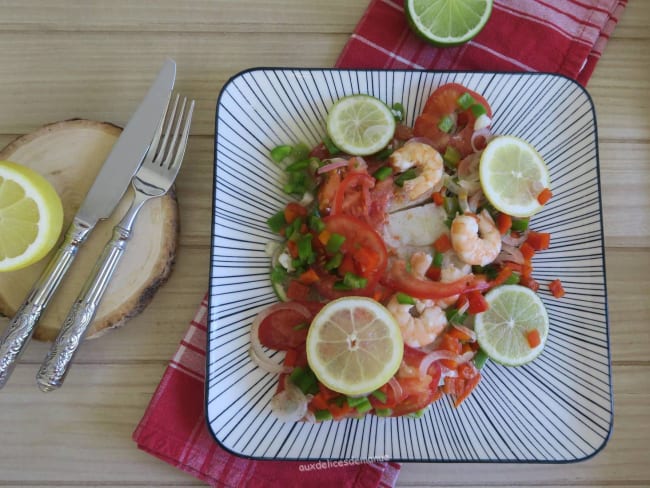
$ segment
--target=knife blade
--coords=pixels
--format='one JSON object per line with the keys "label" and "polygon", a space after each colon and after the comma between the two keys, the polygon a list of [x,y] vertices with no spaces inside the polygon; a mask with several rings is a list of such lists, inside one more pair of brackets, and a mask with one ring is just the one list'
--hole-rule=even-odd
{"label": "knife blade", "polygon": [[74,260],[80,246],[86,239],[98,221],[109,217],[125,193],[135,172],[141,163],[162,120],[174,86],[176,71],[175,61],[167,59],[145,97],[129,121],[109,154],[66,233],[62,243],[7,327],[0,341],[0,389],[6,384],[19,358],[27,344],[39,319]]}

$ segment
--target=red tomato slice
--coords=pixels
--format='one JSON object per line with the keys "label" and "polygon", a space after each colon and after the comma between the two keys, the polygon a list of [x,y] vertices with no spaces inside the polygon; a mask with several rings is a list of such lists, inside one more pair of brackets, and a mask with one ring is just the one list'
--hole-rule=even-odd
{"label": "red tomato slice", "polygon": [[[371,296],[375,286],[386,269],[388,258],[387,250],[382,238],[370,225],[359,219],[346,215],[335,215],[324,218],[326,229],[330,234],[335,233],[345,237],[345,241],[340,249],[345,259],[349,256],[352,260],[356,274],[367,279],[368,283],[365,288],[352,290],[340,296],[353,294]],[[321,287],[327,284],[327,277],[321,280]]]}
{"label": "red tomato slice", "polygon": [[406,264],[402,259],[394,263],[389,273],[384,279],[384,284],[392,289],[404,292],[413,297],[421,299],[430,299],[435,300],[445,298],[475,290],[483,290],[490,287],[487,283],[470,274],[452,282],[444,283],[443,282],[421,279],[417,278],[407,271]]}
{"label": "red tomato slice", "polygon": [[[473,152],[471,144],[471,137],[474,131],[474,124],[476,117],[470,109],[462,110],[458,105],[457,99],[466,92],[478,103],[482,104],[487,111],[487,115],[491,117],[492,113],[488,102],[483,96],[457,83],[449,83],[439,87],[429,96],[422,113],[416,120],[414,127],[415,136],[428,138],[432,141],[434,146],[439,152],[444,153],[447,146],[451,146],[458,150],[463,158]],[[444,132],[437,126],[443,117],[454,114],[457,118],[457,129],[451,133]]]}
{"label": "red tomato slice", "polygon": [[289,310],[280,310],[270,315],[264,319],[260,325],[259,332],[259,338],[262,345],[275,350],[281,350],[294,349],[305,343],[309,326],[301,327],[301,326],[312,319],[325,304],[317,302],[298,302],[306,307],[312,315],[308,320],[301,314],[295,311]]}
{"label": "red tomato slice", "polygon": [[366,173],[360,172],[350,172],[345,177],[339,186],[335,197],[331,215],[337,215],[343,213],[363,219],[368,213],[370,205],[370,189],[374,187],[376,180]]}

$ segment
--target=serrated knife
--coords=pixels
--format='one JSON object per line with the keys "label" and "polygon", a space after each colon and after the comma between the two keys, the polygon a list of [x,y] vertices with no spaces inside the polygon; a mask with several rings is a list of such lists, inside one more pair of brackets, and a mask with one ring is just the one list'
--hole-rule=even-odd
{"label": "serrated knife", "polygon": [[166,110],[175,83],[176,67],[174,60],[167,59],[152,86],[118,138],[66,233],[62,243],[6,329],[0,340],[0,389],[5,385],[28,342],[39,319],[71,265],[80,247],[99,220],[108,218],[112,213],[127,189],[133,176],[143,159]]}

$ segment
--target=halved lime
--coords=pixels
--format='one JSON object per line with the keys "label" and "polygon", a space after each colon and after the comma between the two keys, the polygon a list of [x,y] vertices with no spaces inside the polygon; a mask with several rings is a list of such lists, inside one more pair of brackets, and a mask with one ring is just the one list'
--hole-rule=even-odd
{"label": "halved lime", "polygon": [[345,297],[333,301],[324,306],[311,323],[307,339],[307,357],[310,368],[324,385],[333,390],[351,396],[367,394],[387,383],[399,368],[403,354],[403,342],[399,326],[390,312],[381,304],[371,299],[362,297]]}
{"label": "halved lime", "polygon": [[[489,305],[488,311],[475,315],[475,330],[478,342],[482,350],[494,361],[507,366],[518,366],[528,363],[537,357],[543,349],[547,339],[549,326],[548,317],[545,307],[538,295],[529,288],[519,285],[502,285],[488,292],[485,297]],[[528,335],[538,333],[539,344],[532,348]]]}
{"label": "halved lime", "polygon": [[485,195],[492,205],[500,211],[515,217],[530,217],[543,207],[537,197],[542,189],[550,187],[550,178],[546,164],[538,152],[527,142],[517,137],[511,136],[499,136],[490,141],[481,156],[479,171],[481,186]]}
{"label": "halved lime", "polygon": [[492,8],[493,0],[407,0],[405,4],[407,19],[411,27],[415,32],[426,40],[434,44],[444,46],[453,46],[462,44],[470,40],[480,32],[489,19]]}
{"label": "halved lime", "polygon": [[385,148],[392,139],[394,135],[396,124],[394,115],[389,107],[379,99],[368,95],[351,95],[339,99],[331,108],[327,117],[327,133],[337,147],[348,154],[362,156],[373,154]]}

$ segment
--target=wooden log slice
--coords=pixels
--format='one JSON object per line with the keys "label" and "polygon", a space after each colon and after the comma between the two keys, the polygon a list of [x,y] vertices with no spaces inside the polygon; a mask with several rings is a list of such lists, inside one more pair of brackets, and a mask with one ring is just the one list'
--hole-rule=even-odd
{"label": "wooden log slice", "polygon": [[[141,312],[150,301],[159,287],[169,276],[175,256],[179,218],[175,194],[172,190],[167,196],[150,200],[141,210],[134,227],[133,236],[105,294],[87,337],[94,338],[108,330],[122,325],[130,318]],[[87,120],[69,120],[48,125],[30,134],[17,138],[0,152],[0,160],[10,160],[33,168],[53,184],[62,200],[64,209],[63,234],[67,229],[121,131],[119,127],[106,123]],[[61,324],[112,233],[113,228],[127,210],[133,195],[130,187],[110,218],[99,222],[79,251],[76,259],[42,317],[34,334],[35,339],[50,341],[57,336]],[[53,254],[54,250],[46,258],[24,269],[0,274],[0,314],[12,318]]]}

